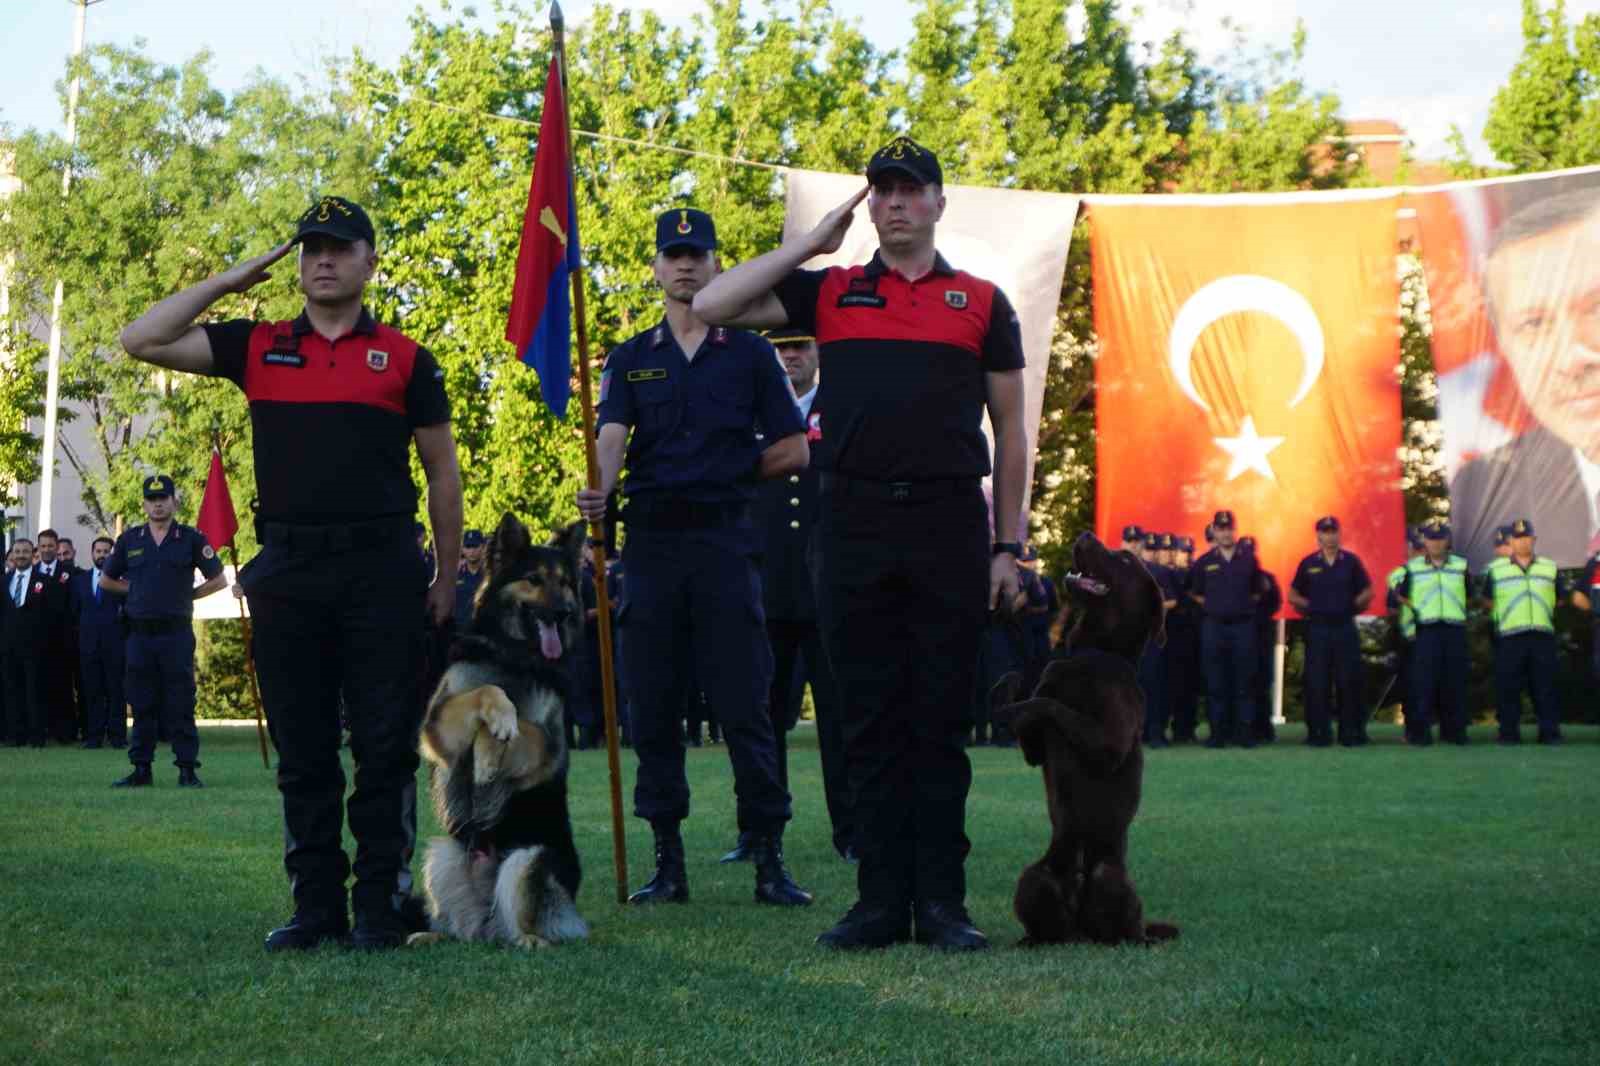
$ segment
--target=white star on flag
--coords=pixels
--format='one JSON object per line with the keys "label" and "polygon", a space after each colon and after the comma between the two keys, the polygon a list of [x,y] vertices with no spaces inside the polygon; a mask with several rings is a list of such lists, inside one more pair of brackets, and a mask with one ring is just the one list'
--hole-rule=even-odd
{"label": "white star on flag", "polygon": [[1285,437],[1265,437],[1259,436],[1253,422],[1253,416],[1246,415],[1243,420],[1237,437],[1214,437],[1214,442],[1232,456],[1226,478],[1230,482],[1248,470],[1254,470],[1275,483],[1276,478],[1267,456],[1284,442]]}

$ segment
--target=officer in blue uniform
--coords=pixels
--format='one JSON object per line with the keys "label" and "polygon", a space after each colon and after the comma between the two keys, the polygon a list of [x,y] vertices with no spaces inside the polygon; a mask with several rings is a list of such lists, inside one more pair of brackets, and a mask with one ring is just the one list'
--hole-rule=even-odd
{"label": "officer in blue uniform", "polygon": [[[126,693],[134,718],[129,757],[134,769],[113,787],[141,787],[153,784],[151,768],[158,720],[170,740],[179,774],[179,787],[203,787],[197,775],[199,742],[195,721],[193,602],[226,586],[221,562],[201,532],[174,520],[175,488],[171,477],[159,475],[146,478],[143,485],[144,508],[148,521],[121,534],[107,562],[100,583],[104,591],[127,595],[126,609],[130,630],[126,648]],[[206,581],[196,587],[193,575],[198,568]]]}
{"label": "officer in blue uniform", "polygon": [[114,748],[125,748],[127,743],[126,701],[124,691],[125,659],[125,637],[121,620],[124,598],[103,587],[104,566],[116,544],[108,537],[97,537],[91,544],[91,567],[72,573],[69,586],[69,613],[76,623],[82,683],[82,701],[85,718],[85,748],[98,748],[107,743]]}
{"label": "officer in blue uniform", "polygon": [[[1167,723],[1170,709],[1168,645],[1151,640],[1146,646],[1138,664],[1138,680],[1145,699],[1144,742],[1147,747],[1163,748],[1168,746]],[[1180,594],[1171,570],[1157,560],[1163,544],[1162,534],[1150,531],[1144,535],[1141,548],[1141,560],[1160,588],[1165,610],[1169,612],[1175,608]]]}
{"label": "officer in blue uniform", "polygon": [[1201,649],[1207,688],[1207,713],[1210,725],[1207,748],[1224,748],[1230,736],[1245,748],[1254,748],[1255,680],[1257,669],[1257,630],[1255,614],[1259,593],[1259,564],[1253,552],[1242,550],[1236,542],[1235,516],[1228,510],[1217,511],[1210,526],[1217,545],[1195,562],[1191,576],[1190,596],[1202,609]]}
{"label": "officer in blue uniform", "polygon": [[795,397],[770,342],[746,331],[711,326],[694,314],[691,300],[719,269],[713,220],[701,211],[675,208],[658,217],[654,275],[665,296],[665,319],[614,349],[604,365],[598,423],[601,487],[578,493],[578,510],[590,521],[600,521],[626,459],[623,558],[628,570],[628,588],[619,616],[638,770],[634,813],[652,824],[657,865],[653,878],[629,898],[634,903],[684,902],[688,896],[680,823],[690,814],[682,721],[690,664],[726,737],[735,778],[739,830],[751,834],[758,902],[800,906],[812,901],[783,868],[781,837],[792,810],[782,781],[767,700],[772,671],[757,563],[759,540],[750,509],[760,480],[797,474],[807,466],[809,453]]}
{"label": "officer in blue uniform", "polygon": [[477,591],[483,580],[483,562],[485,538],[480,530],[470,529],[463,533],[463,564],[456,577],[455,590],[454,624],[458,632],[465,632],[471,621]]}
{"label": "officer in blue uniform", "polygon": [[1179,603],[1167,618],[1169,677],[1171,702],[1172,744],[1187,744],[1196,742],[1199,699],[1203,683],[1199,657],[1200,619],[1198,606],[1189,596],[1192,575],[1194,539],[1186,535],[1174,537],[1174,580],[1180,592]]}
{"label": "officer in blue uniform", "polygon": [[1349,748],[1367,743],[1359,638],[1354,620],[1370,603],[1375,590],[1361,558],[1341,548],[1339,519],[1329,514],[1315,523],[1319,548],[1300,561],[1289,591],[1289,601],[1306,619],[1304,695],[1308,745],[1324,748],[1332,743],[1330,712],[1337,687],[1339,714],[1339,742]]}

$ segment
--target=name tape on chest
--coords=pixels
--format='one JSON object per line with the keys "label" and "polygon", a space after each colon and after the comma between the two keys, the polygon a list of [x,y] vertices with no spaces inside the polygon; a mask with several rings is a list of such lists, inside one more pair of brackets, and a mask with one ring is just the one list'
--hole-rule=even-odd
{"label": "name tape on chest", "polygon": [[660,380],[666,380],[669,372],[664,368],[649,368],[643,369],[629,370],[626,375],[626,380],[631,383],[636,382],[644,382]]}
{"label": "name tape on chest", "polygon": [[837,301],[837,308],[866,308],[883,309],[888,302],[884,296],[867,293],[854,292],[842,294]]}
{"label": "name tape on chest", "polygon": [[263,364],[271,366],[283,366],[297,368],[303,368],[306,364],[306,357],[296,352],[276,351],[267,351],[262,358]]}

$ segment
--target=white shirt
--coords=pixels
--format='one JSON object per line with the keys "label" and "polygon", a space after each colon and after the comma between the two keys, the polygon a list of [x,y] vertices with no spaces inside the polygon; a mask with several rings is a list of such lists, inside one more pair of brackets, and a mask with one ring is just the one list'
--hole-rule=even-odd
{"label": "white shirt", "polygon": [[803,395],[797,397],[797,402],[803,424],[808,419],[811,408],[819,386],[815,385]]}
{"label": "white shirt", "polygon": [[1600,529],[1600,465],[1590,460],[1581,449],[1574,448],[1573,455],[1578,466],[1585,490],[1585,497],[1589,510],[1589,523],[1588,532],[1591,537]]}

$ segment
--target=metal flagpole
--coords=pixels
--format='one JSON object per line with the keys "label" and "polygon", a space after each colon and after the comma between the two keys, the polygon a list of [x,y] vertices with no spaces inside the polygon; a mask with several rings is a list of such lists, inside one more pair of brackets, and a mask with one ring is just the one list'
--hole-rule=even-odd
{"label": "metal flagpole", "polygon": [[[60,384],[61,314],[64,296],[64,282],[59,276],[54,289],[48,345],[47,384],[41,477],[40,513],[37,528],[52,527],[54,464],[57,441],[57,411]],[[75,71],[69,90],[67,117],[67,137],[69,156],[63,171],[62,194],[64,201],[70,190],[72,171],[70,153],[76,143],[76,111],[81,79]],[[82,54],[85,39],[87,7],[92,0],[78,0],[72,57],[75,65]]]}
{"label": "metal flagpole", "polygon": [[[263,707],[253,655],[253,644],[250,620],[247,614],[244,599],[236,596],[239,609],[246,655],[246,665],[253,695],[260,750],[264,768],[270,769],[270,763],[267,747],[267,735],[263,720]],[[236,548],[229,546],[236,582],[239,571]]]}
{"label": "metal flagpole", "polygon": [[1283,706],[1286,656],[1286,621],[1281,618],[1276,621],[1276,634],[1274,650],[1274,673],[1272,722],[1276,725],[1284,723]]}
{"label": "metal flagpole", "polygon": [[[623,826],[620,757],[614,676],[614,653],[605,566],[606,552],[603,521],[590,524],[590,537],[596,546],[592,553],[597,606],[604,721],[610,782],[614,863],[618,904],[627,902],[627,858]],[[580,253],[578,266],[570,274],[578,353],[578,373],[584,432],[587,488],[600,488],[600,477],[586,325],[582,261]],[[568,188],[575,191],[575,171],[573,158],[566,57],[564,45],[564,17],[558,2],[551,5],[550,20],[561,87],[567,142]]]}

